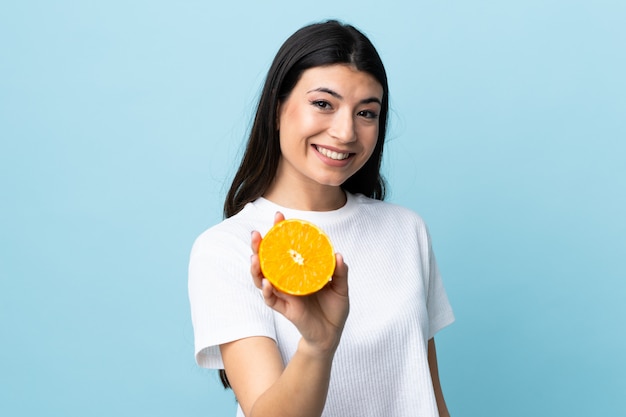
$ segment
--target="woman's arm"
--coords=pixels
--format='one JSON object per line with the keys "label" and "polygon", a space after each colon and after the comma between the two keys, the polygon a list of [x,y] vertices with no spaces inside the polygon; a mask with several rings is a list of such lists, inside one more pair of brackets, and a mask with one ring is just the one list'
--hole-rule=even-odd
{"label": "woman's arm", "polygon": [[449,417],[450,415],[447,408],[441,387],[439,377],[435,342],[433,337],[428,343],[428,359],[431,377],[436,400],[437,405],[439,412],[439,417]]}
{"label": "woman's arm", "polygon": [[304,348],[302,340],[297,351],[285,368],[274,340],[264,337],[250,337],[220,346],[225,368],[231,385],[244,414],[249,417],[266,416],[320,416],[325,404],[329,384],[332,361],[332,355],[317,355]]}
{"label": "woman's arm", "polygon": [[[289,363],[284,366],[276,343],[267,337],[250,337],[224,344],[220,346],[226,374],[245,415],[249,417],[276,416],[320,417],[326,401],[333,358],[340,339],[349,309],[347,277],[348,269],[341,256],[336,254],[336,266],[332,281],[321,290],[309,296],[292,296],[274,289],[261,273],[258,257],[258,249],[261,239],[259,232],[252,232],[251,274],[256,286],[261,289],[267,305],[284,316],[294,324],[302,336],[296,351]],[[282,221],[283,217],[279,213],[274,222]]]}

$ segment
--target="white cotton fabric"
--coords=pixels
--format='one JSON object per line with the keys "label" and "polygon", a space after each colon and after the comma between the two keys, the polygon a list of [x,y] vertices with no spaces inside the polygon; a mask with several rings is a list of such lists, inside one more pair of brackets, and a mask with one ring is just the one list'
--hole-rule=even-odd
{"label": "white cotton fabric", "polygon": [[[263,198],[247,204],[241,212],[204,232],[196,241],[191,252],[189,271],[189,293],[195,338],[196,361],[202,367],[219,369],[223,367],[219,349],[220,344],[251,336],[265,336],[276,340],[285,364],[289,362],[297,347],[300,335],[291,323],[265,305],[260,290],[255,287],[249,272],[251,230],[258,230],[263,235],[272,227],[274,214],[279,210],[288,218],[299,218],[314,222],[328,234],[336,251],[342,254],[349,268],[350,313],[333,362],[329,391],[323,417],[438,417],[427,357],[427,342],[441,329],[455,320],[441,280],[425,224],[417,214],[405,208],[349,193],[346,205],[338,210],[326,212],[306,212],[281,207]],[[239,408],[236,416],[244,416]]]}

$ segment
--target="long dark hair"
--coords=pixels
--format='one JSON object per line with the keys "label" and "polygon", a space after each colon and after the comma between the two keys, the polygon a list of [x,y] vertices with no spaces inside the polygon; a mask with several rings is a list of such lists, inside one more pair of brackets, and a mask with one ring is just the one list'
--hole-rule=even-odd
{"label": "long dark hair", "polygon": [[[287,98],[305,70],[310,68],[335,64],[348,64],[354,66],[357,70],[369,73],[382,85],[383,93],[379,121],[378,139],[372,155],[362,168],[341,185],[343,189],[352,193],[360,193],[375,199],[384,200],[385,184],[380,172],[387,122],[389,96],[386,72],[377,50],[367,37],[353,26],[332,20],[303,27],[290,36],[280,48],[268,72],[261,94],[253,124],[243,158],[227,195],[224,206],[224,217],[231,217],[240,211],[248,203],[262,196],[267,190],[275,177],[281,153],[277,125],[277,113],[279,102]],[[225,388],[231,387],[224,370],[220,370],[220,378]]]}

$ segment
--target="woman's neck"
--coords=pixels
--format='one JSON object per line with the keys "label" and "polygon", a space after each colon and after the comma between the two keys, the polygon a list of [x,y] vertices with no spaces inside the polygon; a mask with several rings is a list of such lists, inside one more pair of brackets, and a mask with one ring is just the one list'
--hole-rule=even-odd
{"label": "woman's neck", "polygon": [[322,186],[300,187],[292,189],[287,189],[284,187],[279,187],[274,183],[263,196],[266,199],[286,208],[305,211],[329,211],[336,210],[344,206],[347,201],[347,197],[344,191],[338,186]]}

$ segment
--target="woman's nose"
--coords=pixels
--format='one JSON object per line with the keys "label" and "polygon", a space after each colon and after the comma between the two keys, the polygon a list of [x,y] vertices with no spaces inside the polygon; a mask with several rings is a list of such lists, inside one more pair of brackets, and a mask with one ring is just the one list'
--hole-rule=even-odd
{"label": "woman's nose", "polygon": [[354,119],[351,113],[347,112],[338,112],[335,117],[332,124],[330,132],[332,136],[341,142],[346,143],[352,142],[356,139],[356,135],[354,123]]}

